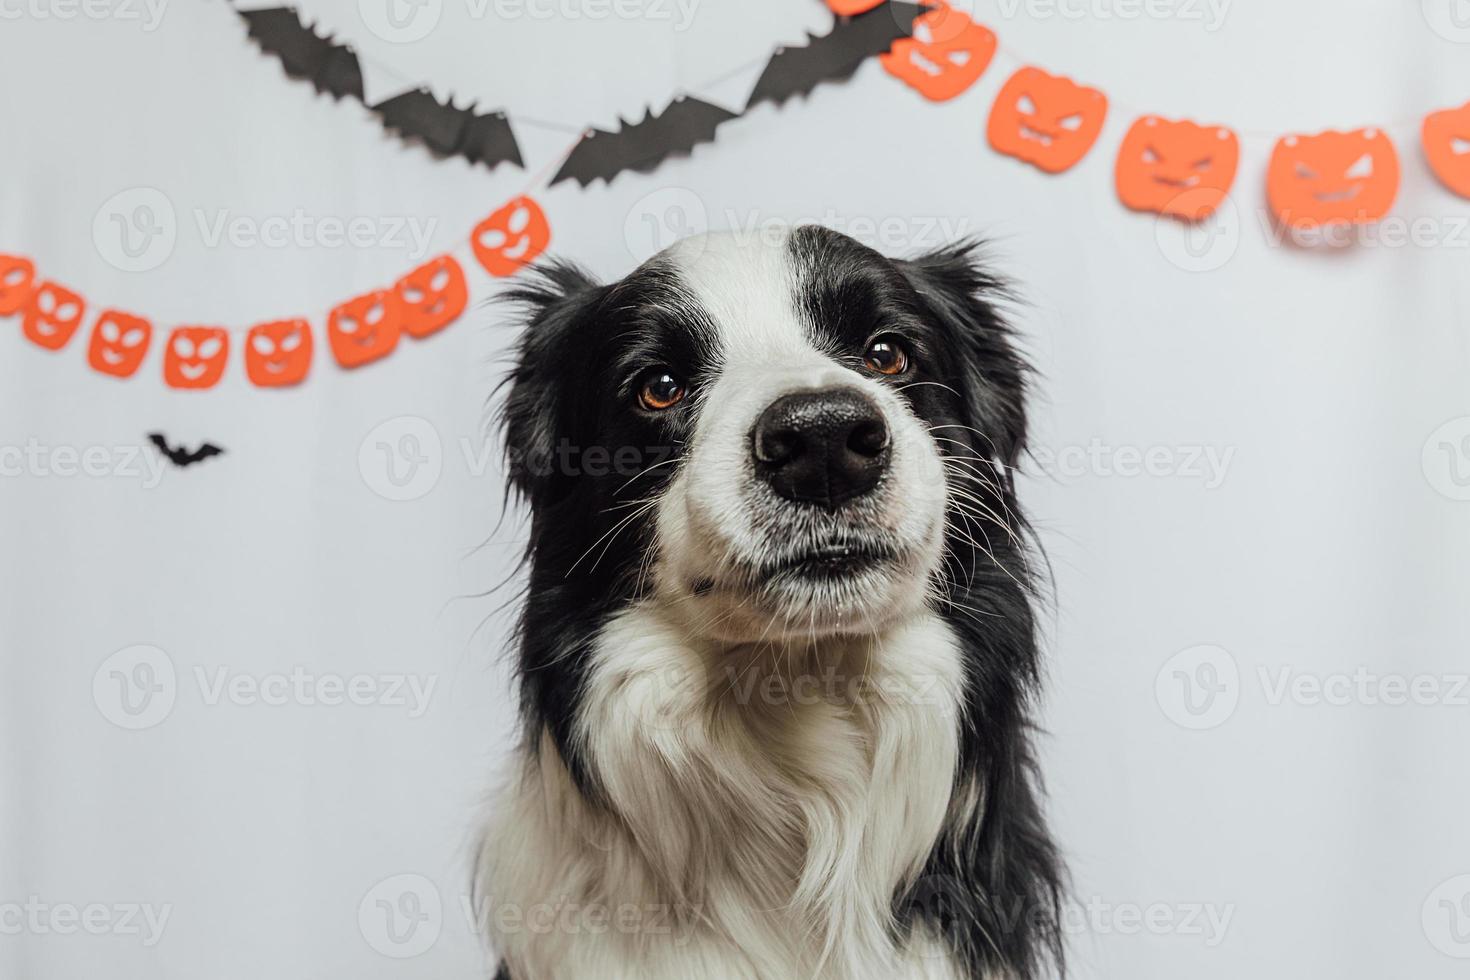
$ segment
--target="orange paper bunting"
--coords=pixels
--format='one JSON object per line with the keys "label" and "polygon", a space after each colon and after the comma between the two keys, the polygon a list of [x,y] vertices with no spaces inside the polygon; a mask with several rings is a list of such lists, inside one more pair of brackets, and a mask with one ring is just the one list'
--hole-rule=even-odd
{"label": "orange paper bunting", "polygon": [[1281,224],[1291,229],[1309,230],[1328,225],[1373,223],[1386,215],[1394,202],[1399,184],[1399,160],[1392,141],[1382,130],[1370,128],[1347,132],[1328,131],[1317,135],[1293,135],[1282,138],[1275,146],[1268,169],[1268,200],[1273,213]]}
{"label": "orange paper bunting", "polygon": [[550,242],[550,228],[544,212],[534,199],[520,195],[493,212],[473,230],[471,242],[476,259],[487,272],[496,277],[510,276],[539,256]]}
{"label": "orange paper bunting", "polygon": [[86,304],[78,293],[48,280],[43,282],[30,293],[24,308],[23,333],[33,343],[50,350],[58,350],[70,340],[82,321]]}
{"label": "orange paper bunting", "polygon": [[297,318],[263,323],[251,328],[246,337],[244,353],[247,375],[252,383],[260,387],[285,387],[298,384],[305,379],[310,370],[314,345],[310,326],[306,320]]}
{"label": "orange paper bunting", "polygon": [[404,331],[416,338],[424,338],[442,329],[460,316],[467,304],[468,290],[464,272],[458,261],[446,254],[432,260],[407,274],[395,284],[394,290],[402,310],[402,323]]}
{"label": "orange paper bunting", "polygon": [[1107,98],[1102,92],[1034,67],[1022,67],[1006,82],[993,105],[988,126],[988,140],[995,150],[1031,164],[1048,173],[1060,173],[1072,167],[1087,154],[1101,131],[1107,110]]}
{"label": "orange paper bunting", "polygon": [[0,254],[0,316],[12,315],[22,310],[28,301],[34,281],[34,265],[29,259],[18,256]]}
{"label": "orange paper bunting", "polygon": [[1231,130],[1218,126],[1203,126],[1187,121],[1170,121],[1151,115],[1138,119],[1124,138],[1116,163],[1115,180],[1119,199],[1131,209],[1167,215],[1192,222],[1202,220],[1213,214],[1228,196],[1239,165],[1239,140]]}
{"label": "orange paper bunting", "polygon": [[337,306],[329,313],[327,330],[331,349],[340,366],[346,368],[355,368],[387,356],[397,345],[402,329],[402,308],[394,292],[387,290],[379,290],[356,297]]}
{"label": "orange paper bunting", "polygon": [[889,73],[903,81],[932,101],[945,101],[961,94],[976,82],[990,64],[997,47],[997,36],[989,29],[972,21],[967,15],[942,1],[915,20],[913,37],[896,40],[888,53],[880,56],[880,62]]}
{"label": "orange paper bunting", "polygon": [[1434,173],[1445,186],[1458,195],[1470,198],[1470,102],[1461,107],[1434,112],[1425,118],[1422,130],[1422,143],[1424,152]]}
{"label": "orange paper bunting", "polygon": [[226,329],[217,327],[187,326],[175,328],[169,336],[165,351],[164,376],[166,384],[177,389],[205,389],[213,387],[223,376],[229,353],[229,334]]}
{"label": "orange paper bunting", "polygon": [[88,363],[97,372],[120,378],[131,377],[141,365],[151,342],[152,325],[147,319],[111,309],[102,311],[93,327],[88,348]]}

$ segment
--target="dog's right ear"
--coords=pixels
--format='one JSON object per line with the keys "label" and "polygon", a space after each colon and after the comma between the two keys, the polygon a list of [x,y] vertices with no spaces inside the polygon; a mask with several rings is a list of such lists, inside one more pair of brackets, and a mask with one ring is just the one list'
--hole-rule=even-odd
{"label": "dog's right ear", "polygon": [[569,441],[575,445],[578,435],[572,430],[578,401],[588,397],[590,380],[581,377],[588,365],[586,354],[591,322],[606,291],[586,271],[572,263],[556,260],[536,266],[527,277],[501,295],[503,299],[520,306],[524,314],[524,326],[515,348],[513,366],[504,383],[510,388],[500,414],[510,484],[535,507],[554,502],[566,495],[572,481],[564,467],[558,465],[559,447]]}

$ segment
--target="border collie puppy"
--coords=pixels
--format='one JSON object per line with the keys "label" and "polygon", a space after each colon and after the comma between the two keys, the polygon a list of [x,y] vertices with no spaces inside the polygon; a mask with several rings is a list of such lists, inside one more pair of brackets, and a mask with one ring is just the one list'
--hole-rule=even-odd
{"label": "border collie puppy", "polygon": [[514,489],[530,504],[529,584],[517,642],[524,744],[484,839],[475,886],[486,930],[509,980],[881,980],[1040,977],[1060,961],[1060,862],[1043,822],[1027,722],[1038,679],[1032,559],[1011,476],[1025,440],[1025,368],[993,303],[1002,290],[966,243],[909,261],[891,260],[834,231],[804,226],[775,243],[712,235],[684,240],[609,286],[566,264],[547,264],[511,294],[529,310],[502,415]]}

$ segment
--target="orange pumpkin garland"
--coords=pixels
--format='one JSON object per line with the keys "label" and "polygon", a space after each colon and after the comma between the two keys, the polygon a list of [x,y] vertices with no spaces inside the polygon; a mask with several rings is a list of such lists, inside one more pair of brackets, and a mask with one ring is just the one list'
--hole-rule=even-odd
{"label": "orange pumpkin garland", "polygon": [[1308,230],[1330,225],[1373,223],[1386,216],[1398,192],[1400,170],[1397,152],[1391,139],[1380,129],[1368,128],[1347,132],[1329,131],[1314,135],[1293,135],[1281,138],[1274,148],[1268,170],[1268,201],[1274,215],[1287,228]]}
{"label": "orange pumpkin garland", "polygon": [[1099,90],[1078,84],[1067,78],[1052,75],[1036,67],[1023,67],[1010,77],[998,95],[992,108],[987,129],[988,140],[996,151],[1029,163],[1048,173],[1061,173],[1078,163],[1092,147],[1101,131],[1107,112],[1107,97]]}
{"label": "orange pumpkin garland", "polygon": [[1205,126],[1187,121],[1170,121],[1150,114],[1136,121],[1125,136],[1116,161],[1115,180],[1118,197],[1128,208],[1171,216],[1192,222],[1208,218],[1224,202],[1233,184],[1239,163],[1239,141],[1235,133],[1222,126]]}
{"label": "orange pumpkin garland", "polygon": [[1458,108],[1442,110],[1430,114],[1424,119],[1421,135],[1424,153],[1437,177],[1448,189],[1461,196],[1470,198],[1470,101]]}

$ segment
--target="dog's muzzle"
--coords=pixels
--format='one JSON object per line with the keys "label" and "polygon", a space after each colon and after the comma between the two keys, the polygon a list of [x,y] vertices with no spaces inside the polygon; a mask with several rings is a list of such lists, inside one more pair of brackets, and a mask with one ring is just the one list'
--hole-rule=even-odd
{"label": "dog's muzzle", "polygon": [[873,490],[888,467],[890,459],[890,432],[879,406],[860,391],[848,387],[786,394],[769,405],[757,419],[751,436],[756,473],[783,498],[832,510]]}

